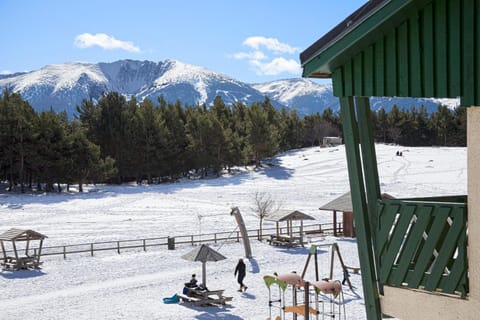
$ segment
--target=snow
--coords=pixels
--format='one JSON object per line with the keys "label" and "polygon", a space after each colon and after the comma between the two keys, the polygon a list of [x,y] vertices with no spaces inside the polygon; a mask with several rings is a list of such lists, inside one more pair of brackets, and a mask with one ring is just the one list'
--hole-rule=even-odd
{"label": "snow", "polygon": [[82,76],[86,76],[94,82],[101,83],[107,83],[108,81],[99,68],[97,64],[78,62],[71,62],[71,63],[48,65],[39,70],[19,75],[16,78],[0,80],[0,86],[4,86],[13,80],[14,85],[15,83],[14,91],[23,91],[38,84],[50,86],[54,87],[54,92],[64,89],[70,89],[77,83]]}
{"label": "snow", "polygon": [[[236,229],[235,219],[230,216],[230,208],[238,205],[248,229],[258,229],[258,220],[252,213],[255,192],[266,192],[284,209],[299,210],[316,218],[320,222],[331,223],[331,213],[318,211],[319,207],[349,190],[344,146],[332,148],[309,148],[290,151],[271,159],[270,165],[258,170],[242,168],[230,175],[204,180],[186,180],[176,183],[147,186],[126,185],[122,186],[88,186],[86,193],[40,194],[23,195],[0,192],[1,233],[12,227],[32,229],[47,235],[44,246],[65,245],[110,240],[122,240],[228,231]],[[0,271],[0,319],[265,319],[269,316],[268,291],[263,281],[263,276],[294,271],[302,272],[308,255],[308,248],[290,248],[272,247],[268,243],[251,240],[253,259],[247,260],[246,292],[239,292],[233,273],[237,260],[245,254],[241,243],[229,242],[210,245],[228,258],[220,262],[207,262],[207,284],[210,289],[225,289],[225,295],[233,297],[232,301],[224,307],[196,307],[185,304],[163,304],[162,299],[182,290],[183,285],[193,272],[201,276],[201,263],[185,261],[180,257],[193,249],[187,245],[177,246],[175,251],[163,247],[146,251],[98,252],[93,256],[72,253],[65,260],[60,256],[46,256],[41,271]],[[382,191],[397,197],[416,197],[467,194],[466,148],[408,148],[386,145],[376,145]],[[353,292],[344,285],[347,319],[366,319],[363,302],[361,276],[351,273]],[[355,239],[327,237],[309,239],[312,244],[338,244],[345,263],[351,266],[359,266]],[[323,248],[319,251],[319,266],[321,277],[328,276],[329,248]],[[342,280],[342,273],[336,260],[334,278]],[[311,261],[306,278],[312,280],[313,265]],[[396,151],[402,151],[403,157],[396,156]],[[274,226],[266,222],[263,227]],[[272,310],[274,317],[279,310]]]}
{"label": "snow", "polygon": [[163,74],[155,80],[154,85],[161,86],[169,83],[184,82],[191,83],[194,87],[200,94],[200,103],[204,103],[207,99],[207,92],[208,82],[211,81],[211,78],[215,79],[220,77],[219,75],[205,68],[188,64],[173,60],[167,60],[166,63],[172,66]]}
{"label": "snow", "polygon": [[327,92],[332,90],[332,85],[321,85],[307,79],[287,79],[285,80],[281,80],[259,84],[251,85],[256,89],[272,98],[277,100],[286,105],[291,105],[292,100],[300,96],[309,95],[322,96]]}

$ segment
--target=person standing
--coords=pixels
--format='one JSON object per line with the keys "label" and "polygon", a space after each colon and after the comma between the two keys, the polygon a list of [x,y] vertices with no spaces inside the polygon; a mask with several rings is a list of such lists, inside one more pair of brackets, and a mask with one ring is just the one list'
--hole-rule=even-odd
{"label": "person standing", "polygon": [[246,267],[244,261],[243,263],[243,259],[239,259],[239,261],[235,269],[234,276],[237,276],[238,273],[238,275],[237,280],[240,286],[240,289],[237,291],[243,292],[241,291],[246,291],[246,290],[248,287],[243,284],[243,279],[245,278],[246,272]]}

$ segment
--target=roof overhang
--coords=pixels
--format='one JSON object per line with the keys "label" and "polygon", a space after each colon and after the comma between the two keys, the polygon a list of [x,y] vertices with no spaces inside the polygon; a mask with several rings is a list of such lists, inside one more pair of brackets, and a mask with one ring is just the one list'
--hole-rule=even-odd
{"label": "roof overhang", "polygon": [[303,69],[302,77],[311,78],[331,78],[333,70],[344,62],[356,52],[373,42],[378,33],[376,30],[382,30],[383,24],[390,24],[394,23],[395,14],[410,3],[412,0],[370,0],[304,51],[300,55],[301,64]]}

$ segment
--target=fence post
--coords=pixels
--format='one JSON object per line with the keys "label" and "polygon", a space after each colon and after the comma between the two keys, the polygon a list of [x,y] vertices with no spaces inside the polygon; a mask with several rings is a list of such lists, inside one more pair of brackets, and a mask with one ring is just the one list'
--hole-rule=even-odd
{"label": "fence post", "polygon": [[120,253],[120,241],[117,241],[117,251],[119,255]]}
{"label": "fence post", "polygon": [[65,260],[66,258],[66,246],[63,246],[63,254]]}
{"label": "fence post", "polygon": [[214,242],[216,245],[217,241],[217,235],[218,234],[214,233]]}
{"label": "fence post", "polygon": [[91,256],[94,256],[94,247],[93,249],[94,245],[93,242],[92,244],[91,242]]}
{"label": "fence post", "polygon": [[168,245],[168,250],[175,250],[175,237],[171,237],[169,235],[167,239]]}
{"label": "fence post", "polygon": [[191,245],[194,246],[194,237],[195,236],[191,235]]}
{"label": "fence post", "polygon": [[147,240],[143,239],[143,250],[146,251],[146,241]]}

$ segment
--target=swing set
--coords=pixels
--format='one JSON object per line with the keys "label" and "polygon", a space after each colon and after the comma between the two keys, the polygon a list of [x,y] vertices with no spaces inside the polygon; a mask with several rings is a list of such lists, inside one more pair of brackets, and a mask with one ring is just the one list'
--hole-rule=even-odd
{"label": "swing set", "polygon": [[[345,266],[338,245],[335,243],[332,244],[312,245],[309,250],[309,254],[306,261],[303,271],[301,275],[294,273],[267,275],[264,276],[264,281],[269,291],[269,316],[266,320],[285,320],[288,313],[292,313],[294,320],[300,315],[305,319],[346,319],[344,297],[342,287],[342,282],[338,280],[333,280],[334,260],[336,254],[341,266],[344,277],[343,283],[347,283],[351,291],[352,287],[349,277],[348,269],[358,269]],[[330,269],[329,278],[319,279],[318,254],[318,249],[328,247],[330,250]],[[312,257],[314,258],[315,274],[315,281],[305,281],[304,279]],[[272,318],[272,309],[277,309],[281,311],[275,318]],[[291,295],[286,294],[290,291]],[[274,289],[277,287],[278,291]]]}

